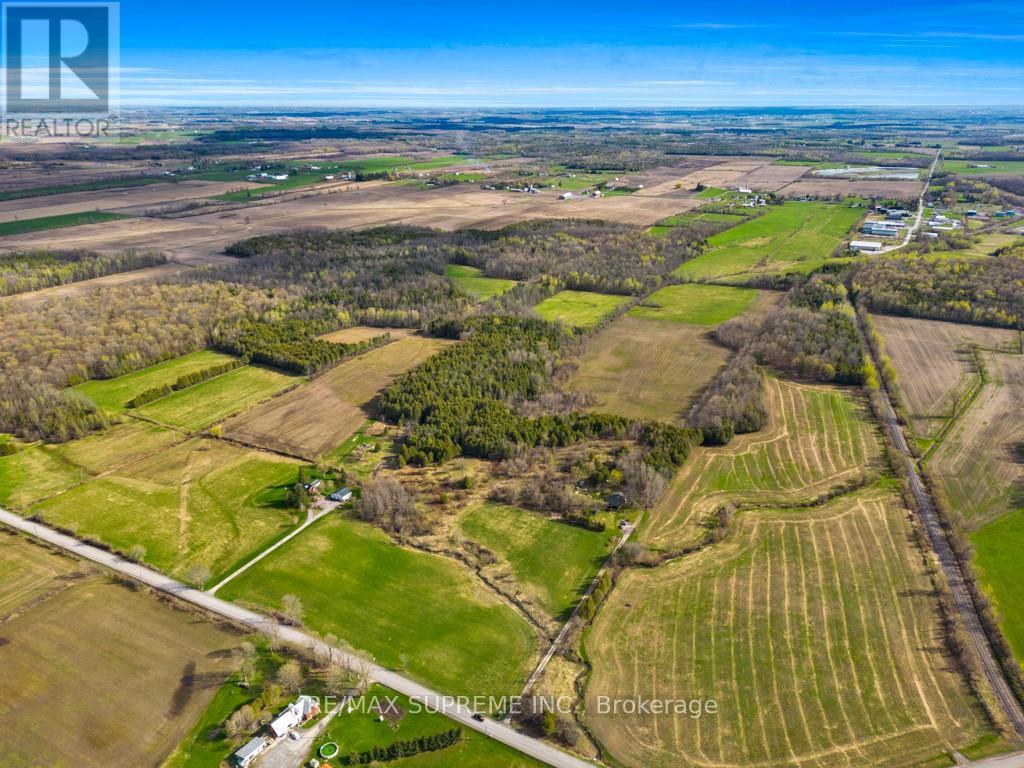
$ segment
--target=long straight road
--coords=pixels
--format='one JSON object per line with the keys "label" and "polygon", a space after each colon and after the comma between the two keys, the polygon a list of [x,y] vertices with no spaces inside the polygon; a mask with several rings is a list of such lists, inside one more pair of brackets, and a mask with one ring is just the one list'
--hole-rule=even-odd
{"label": "long straight road", "polygon": [[883,387],[879,390],[883,400],[885,425],[894,443],[902,456],[912,492],[918,508],[918,513],[951,591],[954,606],[965,629],[972,653],[978,661],[995,697],[1007,720],[1020,738],[1024,738],[1024,709],[1014,694],[996,658],[965,580],[962,570],[943,529],[937,509],[929,491],[921,479],[917,466],[899,423],[888,392]]}
{"label": "long straight road", "polygon": [[0,508],[0,523],[64,550],[77,557],[91,561],[181,600],[258,632],[273,634],[282,642],[304,651],[314,651],[325,656],[329,654],[384,686],[411,698],[459,723],[463,727],[479,732],[520,752],[555,768],[592,768],[593,764],[492,720],[477,721],[473,719],[474,711],[453,697],[440,694],[416,682],[339,648],[329,646],[320,639],[297,628],[281,624],[275,620],[187,586],[165,575],[78,540],[39,523],[33,522]]}

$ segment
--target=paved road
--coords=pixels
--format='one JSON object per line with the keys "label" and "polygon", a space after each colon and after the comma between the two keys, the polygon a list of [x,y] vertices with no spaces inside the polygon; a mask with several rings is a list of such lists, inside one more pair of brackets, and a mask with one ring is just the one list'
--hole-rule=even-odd
{"label": "paved road", "polygon": [[883,399],[886,426],[903,459],[920,518],[951,590],[954,606],[965,628],[970,646],[1005,716],[1020,737],[1024,739],[1024,710],[1012,691],[994,654],[960,567],[947,538],[931,495],[922,481],[888,394],[883,388],[880,392]]}
{"label": "paved road", "polygon": [[520,752],[555,768],[592,768],[593,764],[492,720],[473,721],[473,711],[463,704],[440,694],[418,683],[339,648],[330,648],[321,640],[297,628],[281,624],[272,619],[189,587],[167,576],[34,522],[0,508],[0,523],[58,547],[78,557],[92,561],[186,602],[259,632],[275,634],[282,642],[299,649],[316,651],[325,657],[330,652],[338,659],[384,686],[422,702],[424,706],[441,713],[459,723],[462,727],[482,733]]}
{"label": "paved road", "polygon": [[994,757],[964,764],[963,768],[1024,768],[1024,752],[1017,752],[1012,754]]}
{"label": "paved road", "polygon": [[937,150],[926,181],[918,202],[918,210],[914,220],[912,227],[908,228],[905,236],[903,242],[897,245],[888,246],[879,250],[877,253],[889,253],[906,247],[910,242],[914,235],[921,226],[925,207],[925,198],[941,156],[941,150]]}

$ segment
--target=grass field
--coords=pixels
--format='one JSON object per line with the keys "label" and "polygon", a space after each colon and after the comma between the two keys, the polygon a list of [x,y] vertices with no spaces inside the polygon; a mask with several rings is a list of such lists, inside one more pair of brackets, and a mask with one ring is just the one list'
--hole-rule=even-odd
{"label": "grass field", "polygon": [[613,532],[597,533],[548,519],[536,513],[505,505],[486,503],[466,513],[459,523],[466,536],[497,554],[511,569],[517,583],[552,616],[561,616],[574,607],[583,590],[591,581],[610,550]]}
{"label": "grass field", "polygon": [[633,317],[631,312],[602,329],[588,344],[579,361],[579,368],[568,384],[570,389],[589,394],[595,398],[594,410],[634,418],[681,423],[694,398],[707,384],[728,359],[729,351],[712,340],[704,326],[685,325]]}
{"label": "grass field", "polygon": [[503,294],[518,284],[513,280],[486,277],[481,269],[468,266],[453,264],[448,264],[446,272],[448,277],[460,290],[481,301]]}
{"label": "grass field", "polygon": [[10,236],[39,231],[90,224],[95,224],[122,219],[130,217],[119,214],[95,211],[59,215],[29,219],[23,219],[0,223],[0,237]]}
{"label": "grass field", "polygon": [[159,765],[185,735],[227,675],[226,651],[236,644],[236,638],[191,615],[175,611],[147,595],[94,578],[61,590],[4,625],[4,642],[0,652],[4,673],[0,678],[4,728],[0,729],[0,760],[5,766],[72,765],[82,768],[133,768]]}
{"label": "grass field", "polygon": [[876,315],[873,322],[885,341],[886,350],[897,370],[901,400],[909,416],[914,435],[920,438],[933,438],[951,416],[954,402],[961,400],[979,378],[970,348],[974,346],[997,349],[1010,348],[1017,342],[1017,334],[1011,330],[919,319]]}
{"label": "grass field", "polygon": [[442,349],[447,342],[420,336],[408,336],[344,362],[311,382],[225,423],[224,432],[226,436],[247,443],[299,456],[314,458],[331,452],[344,443],[369,418],[369,408],[375,396],[400,374],[411,369]]}
{"label": "grass field", "polygon": [[570,290],[564,290],[540,303],[534,308],[540,317],[549,321],[559,321],[576,328],[589,328],[596,325],[622,305],[629,301],[630,297]]}
{"label": "grass field", "polygon": [[455,562],[397,546],[378,529],[332,514],[220,589],[220,597],[279,609],[284,594],[299,595],[305,607],[305,625],[322,633],[332,632],[357,649],[372,653],[380,664],[399,669],[450,694],[503,693],[518,692],[536,650],[532,628],[511,608],[497,600],[483,585]]}
{"label": "grass field", "polygon": [[351,344],[367,341],[386,333],[391,335],[392,340],[398,340],[411,334],[411,330],[400,328],[386,328],[366,326],[353,326],[322,335],[318,338],[335,343]]}
{"label": "grass field", "polygon": [[864,210],[843,204],[788,202],[781,206],[773,206],[763,215],[715,235],[709,239],[710,251],[680,266],[674,274],[685,279],[696,280],[731,278],[739,279],[761,274],[771,274],[789,271],[809,271],[819,266],[828,259],[863,215]]}
{"label": "grass field", "polygon": [[60,526],[77,526],[80,533],[100,539],[119,551],[128,552],[135,543],[146,547],[145,562],[171,574],[182,575],[193,564],[206,565],[216,575],[283,532],[295,522],[295,513],[284,504],[285,490],[297,481],[298,463],[234,447],[218,441],[193,439],[39,503],[31,511]]}
{"label": "grass field", "polygon": [[[943,159],[941,163],[941,170],[961,175],[976,176],[999,176],[1003,175],[1024,176],[1024,161],[986,160],[957,160]],[[985,167],[970,167],[972,166],[987,166]]]}
{"label": "grass field", "polygon": [[181,376],[215,366],[233,360],[231,356],[209,350],[202,350],[154,365],[113,379],[89,381],[71,388],[86,396],[109,413],[121,413],[127,410],[129,402],[137,395],[149,389],[164,385],[171,385]]}
{"label": "grass field", "polygon": [[[722,544],[655,569],[627,571],[584,639],[593,670],[587,689],[588,723],[613,758],[626,765],[649,768],[690,765],[832,768],[836,766],[913,766],[931,763],[950,747],[962,748],[992,736],[986,720],[941,642],[938,607],[921,553],[914,548],[908,515],[895,489],[886,484],[844,496],[814,509],[756,510],[741,514],[735,532]],[[715,700],[718,712],[693,719],[687,715],[597,714],[597,697]]]}
{"label": "grass field", "polygon": [[163,424],[190,432],[199,431],[235,414],[246,410],[271,397],[282,390],[301,381],[300,377],[281,373],[272,369],[254,366],[244,366],[148,404],[137,410],[138,414]]}
{"label": "grass field", "polygon": [[[410,740],[445,732],[456,725],[442,715],[426,711],[421,705],[378,685],[373,685],[354,705],[352,710],[339,713],[316,742],[316,749],[331,741],[340,747],[340,756],[386,746],[400,740]],[[392,764],[403,768],[531,768],[541,764],[473,731],[464,728],[463,742],[447,749],[397,761]],[[393,703],[405,713],[394,726],[388,722],[382,722],[371,712],[375,703],[388,708]],[[315,751],[309,757],[316,757]]]}
{"label": "grass field", "polygon": [[766,381],[766,402],[770,416],[770,426],[758,433],[737,437],[725,448],[699,448],[678,473],[638,533],[642,543],[669,550],[693,542],[702,536],[704,518],[727,501],[742,504],[805,504],[841,486],[878,477],[880,470],[881,445],[864,403],[849,390],[799,384],[768,377]]}
{"label": "grass field", "polygon": [[695,284],[684,284],[665,287],[653,294],[640,305],[630,310],[629,315],[636,318],[702,325],[717,325],[745,312],[760,295],[760,291],[741,288]]}
{"label": "grass field", "polygon": [[1021,555],[1024,550],[1024,503],[1021,508],[1007,514],[974,532],[971,539],[975,549],[974,561],[982,583],[998,614],[1002,618],[1001,627],[1018,660],[1024,664],[1024,592],[1020,589],[1024,581],[1024,559]]}

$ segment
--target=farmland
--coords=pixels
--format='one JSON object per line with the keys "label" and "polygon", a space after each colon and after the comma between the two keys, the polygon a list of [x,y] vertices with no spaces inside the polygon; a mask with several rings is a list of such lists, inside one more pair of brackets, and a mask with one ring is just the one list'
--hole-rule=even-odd
{"label": "farmland", "polygon": [[710,238],[708,252],[682,265],[675,273],[682,278],[696,281],[709,279],[740,278],[758,274],[771,274],[789,271],[808,271],[822,265],[840,245],[863,214],[863,210],[840,204],[788,202],[781,206],[770,208],[766,214],[733,227]]}
{"label": "farmland", "polygon": [[397,546],[378,529],[332,514],[220,589],[220,597],[277,609],[286,593],[299,596],[305,607],[305,625],[322,633],[333,632],[355,648],[372,653],[378,662],[457,695],[486,691],[500,694],[518,691],[535,651],[535,639],[529,625],[510,607],[499,601],[456,562]]}
{"label": "farmland", "polygon": [[978,379],[977,367],[971,349],[976,346],[993,349],[1009,348],[1017,342],[1017,335],[1013,331],[937,321],[878,315],[873,320],[884,341],[888,352],[898,372],[901,398],[909,416],[914,435],[925,438],[934,437],[951,415],[954,403],[962,399]]}
{"label": "farmland", "polygon": [[982,527],[972,534],[971,539],[975,549],[974,562],[978,570],[981,582],[1001,619],[1001,627],[1018,660],[1024,664],[1024,594],[1020,587],[1024,580],[1024,559],[1019,555],[1024,549],[1024,505],[1018,500],[1017,509]]}
{"label": "farmland", "polygon": [[628,297],[571,290],[564,290],[540,303],[534,309],[541,318],[551,321],[558,321],[577,328],[589,328],[595,326],[621,306],[629,301]]}
{"label": "farmland", "polygon": [[[742,514],[737,531],[724,544],[655,569],[627,572],[584,640],[594,670],[587,689],[588,722],[601,742],[620,763],[647,768],[691,764],[729,766],[864,766],[923,763],[939,756],[951,745],[962,748],[989,734],[987,722],[949,658],[934,640],[940,630],[931,583],[919,553],[913,549],[908,518],[897,493],[878,485],[809,510],[757,510]],[[692,718],[686,715],[597,714],[596,696],[715,700],[718,712]]]}
{"label": "farmland", "polygon": [[504,293],[516,285],[516,281],[504,279],[486,277],[480,269],[462,265],[450,264],[447,268],[447,276],[461,290],[479,300],[486,300]]}
{"label": "farmland", "polygon": [[314,458],[326,454],[338,447],[369,418],[369,407],[374,397],[396,377],[427,359],[443,347],[444,341],[417,336],[408,336],[342,363],[313,381],[225,423],[224,432],[226,436],[239,441],[299,456]]}
{"label": "farmland", "polygon": [[271,369],[253,366],[245,366],[175,393],[137,409],[139,415],[157,422],[189,432],[199,431],[267,399],[290,386],[297,384],[302,380],[298,377],[286,375]]}
{"label": "farmland", "polygon": [[694,397],[726,362],[730,352],[709,338],[707,328],[636,318],[628,315],[615,321],[593,338],[580,358],[578,370],[568,383],[571,389],[591,395],[595,399],[594,410],[613,413],[632,418],[680,422]]}
{"label": "farmland", "polygon": [[61,527],[72,527],[126,553],[136,544],[145,547],[144,561],[166,572],[181,576],[193,565],[203,565],[216,574],[287,529],[296,520],[284,500],[286,489],[297,481],[298,463],[241,449],[220,442],[196,438],[81,485],[36,505],[30,511]]}
{"label": "farmland", "polygon": [[126,218],[118,214],[95,211],[51,216],[10,221],[0,223],[0,237],[9,236],[39,231],[90,224],[96,224]]}
{"label": "farmland", "polygon": [[594,532],[546,518],[538,514],[510,506],[488,503],[469,511],[461,520],[461,530],[465,535],[496,553],[511,570],[518,585],[554,616],[560,616],[573,606],[609,551],[609,535]]}
{"label": "farmland", "polygon": [[197,372],[232,360],[231,356],[210,350],[203,350],[168,360],[113,379],[91,380],[76,386],[72,389],[86,396],[109,413],[115,414],[124,412],[133,398],[146,390],[166,385],[171,385],[181,376]]}
{"label": "farmland", "polygon": [[158,765],[176,746],[227,675],[224,653],[238,641],[220,629],[164,605],[145,594],[92,577],[67,581],[67,573],[53,568],[49,553],[13,551],[36,547],[20,540],[6,541],[0,551],[4,569],[15,563],[35,569],[31,577],[18,579],[19,587],[43,591],[38,601],[4,624],[4,643],[0,653],[5,672],[0,679],[0,695],[6,703],[0,747],[5,765],[37,765],[43,753],[47,764],[81,766],[85,768],[132,768],[139,765]]}
{"label": "farmland", "polygon": [[1005,175],[1024,176],[1024,160],[964,160],[942,159],[941,170],[959,175],[972,176],[1001,176]]}
{"label": "farmland", "polygon": [[760,295],[758,291],[740,288],[694,284],[684,284],[665,287],[652,295],[640,305],[630,310],[629,315],[637,318],[700,325],[717,325],[745,312]]}
{"label": "farmland", "polygon": [[807,504],[837,488],[871,480],[879,474],[880,444],[864,403],[846,389],[808,386],[768,377],[765,390],[771,424],[764,431],[735,438],[726,448],[699,448],[674,479],[639,532],[641,541],[651,546],[670,549],[692,543],[702,534],[705,517],[726,501],[738,504]]}

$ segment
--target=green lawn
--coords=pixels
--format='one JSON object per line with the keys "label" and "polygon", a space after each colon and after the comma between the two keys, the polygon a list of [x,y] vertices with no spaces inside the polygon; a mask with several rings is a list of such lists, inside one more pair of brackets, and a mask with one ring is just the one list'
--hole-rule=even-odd
{"label": "green lawn", "polygon": [[[440,714],[426,711],[420,704],[378,685],[372,685],[364,696],[353,704],[352,711],[343,710],[329,724],[323,735],[317,739],[314,751],[308,757],[316,757],[319,747],[330,742],[338,744],[340,757],[377,747],[386,747],[399,740],[409,740],[442,733],[457,725]],[[463,729],[463,739],[461,743],[446,749],[396,761],[388,764],[405,768],[531,768],[539,763],[474,731]],[[374,704],[388,707],[393,702],[405,713],[394,727],[389,722],[380,722],[372,712]]]}
{"label": "green lawn", "polygon": [[607,555],[613,532],[597,533],[548,519],[536,513],[505,505],[487,503],[470,511],[461,521],[461,527],[466,536],[490,549],[510,565],[518,584],[533,595],[552,616],[561,616],[574,607],[583,589],[591,581]]}
{"label": "green lawn", "polygon": [[564,290],[540,303],[534,308],[540,317],[549,321],[560,321],[574,327],[589,328],[596,325],[622,305],[630,301],[630,297],[570,290]]}
{"label": "green lawn", "polygon": [[127,409],[127,404],[137,395],[149,389],[164,385],[172,385],[180,376],[200,371],[233,360],[231,356],[209,350],[202,350],[160,363],[113,379],[89,381],[71,388],[87,397],[110,414],[122,413]]}
{"label": "green lawn", "polygon": [[246,410],[286,388],[301,381],[301,377],[288,375],[267,368],[252,366],[245,366],[175,393],[137,409],[137,414],[164,424],[191,432],[203,429],[236,413]]}
{"label": "green lawn", "polygon": [[298,463],[242,449],[213,440],[194,439],[74,488],[34,506],[31,511],[60,526],[77,525],[82,534],[95,537],[125,553],[136,543],[146,547],[146,562],[166,572],[181,576],[192,564],[206,565],[215,575],[244,559],[295,524],[295,510],[289,508],[284,499],[287,488],[298,480]]}
{"label": "green lawn", "polygon": [[1020,589],[1024,581],[1024,508],[1007,514],[973,533],[971,537],[975,550],[975,559],[982,581],[998,613],[1002,618],[1002,629],[1018,660],[1024,664],[1024,590]]}
{"label": "green lawn", "polygon": [[93,224],[129,218],[129,217],[121,214],[93,211],[10,221],[0,223],[0,237],[87,224]]}
{"label": "green lawn", "polygon": [[505,293],[518,283],[513,280],[486,277],[482,270],[469,266],[449,264],[446,270],[447,277],[461,290],[479,300],[486,300]]}
{"label": "green lawn", "polygon": [[710,251],[680,266],[675,274],[683,278],[696,280],[747,276],[813,269],[828,259],[864,214],[864,210],[843,204],[788,202],[783,205],[770,207],[766,213],[709,238]]}
{"label": "green lawn", "polygon": [[[1024,176],[1024,160],[1007,161],[1003,160],[955,160],[943,159],[940,168],[945,171],[961,175],[990,176],[1005,175]],[[970,167],[972,166],[988,166],[986,167]]]}
{"label": "green lawn", "polygon": [[747,310],[760,293],[756,290],[740,288],[695,284],[684,284],[664,287],[652,295],[641,305],[630,310],[629,315],[640,318],[701,325],[716,325],[741,314]]}
{"label": "green lawn", "polygon": [[380,664],[405,671],[449,694],[504,694],[517,691],[524,681],[537,647],[531,626],[509,606],[499,602],[467,569],[447,559],[399,547],[378,529],[335,514],[327,517],[225,586],[219,596],[279,609],[285,594],[299,595],[305,607],[305,624],[320,633],[332,632],[357,649],[372,653]]}

